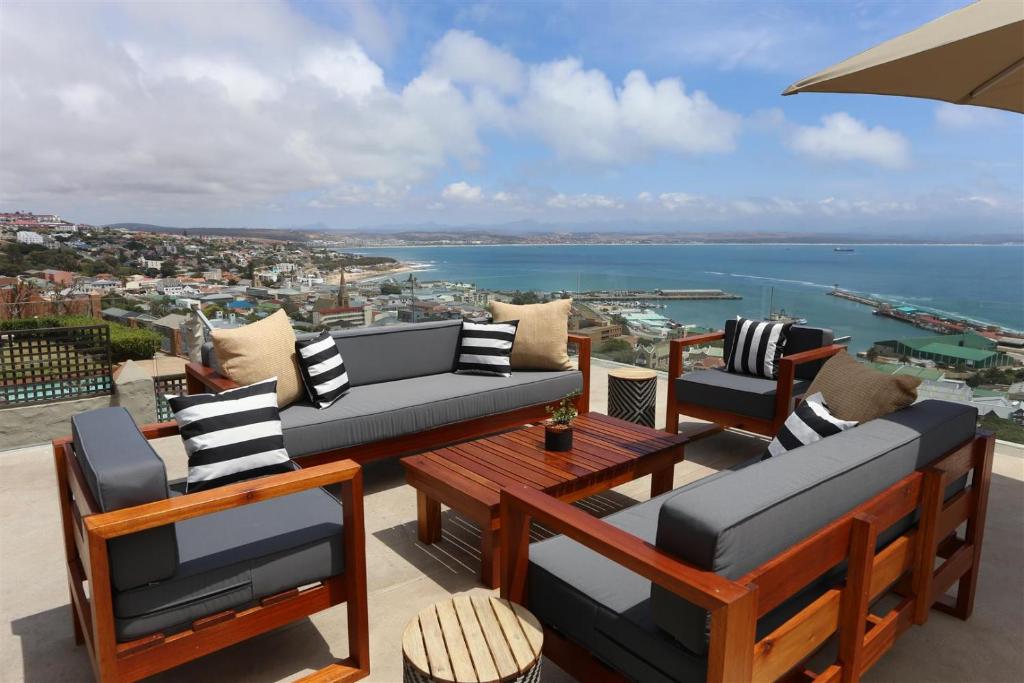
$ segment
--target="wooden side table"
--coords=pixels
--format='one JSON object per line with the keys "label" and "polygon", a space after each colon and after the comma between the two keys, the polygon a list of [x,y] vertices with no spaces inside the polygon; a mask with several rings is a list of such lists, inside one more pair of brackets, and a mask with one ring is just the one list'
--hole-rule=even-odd
{"label": "wooden side table", "polygon": [[657,375],[653,370],[638,368],[617,368],[608,372],[608,415],[631,422],[654,428],[655,422]]}
{"label": "wooden side table", "polygon": [[535,683],[540,680],[543,629],[536,618],[520,605],[492,596],[463,594],[434,604],[420,612],[406,627],[402,639],[404,683],[443,683]]}

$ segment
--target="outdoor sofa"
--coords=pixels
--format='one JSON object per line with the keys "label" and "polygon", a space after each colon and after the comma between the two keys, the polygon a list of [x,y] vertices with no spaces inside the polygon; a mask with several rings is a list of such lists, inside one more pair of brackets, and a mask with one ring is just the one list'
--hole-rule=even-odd
{"label": "outdoor sofa", "polygon": [[[342,603],[347,602],[349,658],[326,668],[330,680],[358,680],[369,673],[368,629],[362,482],[360,466],[348,459],[183,495],[181,482],[168,482],[165,466],[147,440],[178,434],[175,422],[139,427],[122,407],[80,413],[72,418],[73,435],[53,441],[75,641],[86,645],[98,681],[135,681]],[[322,488],[334,484],[337,497]]]}
{"label": "outdoor sofa", "polygon": [[[331,332],[344,359],[352,389],[329,408],[319,410],[305,399],[280,410],[286,449],[303,467],[345,457],[360,462],[422,451],[444,444],[478,437],[546,418],[546,407],[574,392],[581,392],[576,405],[582,414],[589,411],[590,337],[569,334],[567,342],[578,347],[578,369],[562,371],[515,370],[509,378],[454,373],[462,320],[445,321],[336,331]],[[220,374],[212,343],[203,346],[203,364],[190,363],[185,367],[189,393],[218,392],[238,385]]]}
{"label": "outdoor sofa", "polygon": [[828,357],[845,350],[845,346],[833,344],[834,335],[831,329],[794,325],[789,329],[784,355],[779,363],[778,376],[776,380],[718,369],[701,370],[684,373],[682,363],[683,351],[686,347],[723,341],[723,357],[728,358],[733,342],[737,320],[728,320],[721,331],[670,340],[666,426],[669,432],[676,432],[680,414],[713,422],[725,428],[736,428],[771,437],[776,435],[793,408],[794,400],[803,395]]}
{"label": "outdoor sofa", "polygon": [[[959,404],[928,400],[767,460],[720,472],[600,520],[539,492],[511,488],[502,493],[503,564],[502,595],[528,607],[545,626],[544,653],[580,681],[681,681],[856,681],[911,624],[924,624],[933,605],[965,620],[972,612],[991,473],[994,438],[976,432],[976,409]],[[531,520],[561,535],[529,545]],[[957,597],[949,599],[945,591],[958,581]],[[964,537],[955,532],[966,521]],[[821,661],[806,663],[815,652]]]}

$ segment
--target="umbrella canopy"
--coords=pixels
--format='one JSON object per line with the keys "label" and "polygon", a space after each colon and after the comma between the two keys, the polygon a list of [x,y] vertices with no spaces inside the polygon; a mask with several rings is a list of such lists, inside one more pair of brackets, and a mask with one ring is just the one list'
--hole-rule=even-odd
{"label": "umbrella canopy", "polygon": [[970,104],[1024,113],[1024,0],[980,0],[859,54],[790,86],[783,95],[805,92],[858,93],[892,95],[933,99],[959,104]]}

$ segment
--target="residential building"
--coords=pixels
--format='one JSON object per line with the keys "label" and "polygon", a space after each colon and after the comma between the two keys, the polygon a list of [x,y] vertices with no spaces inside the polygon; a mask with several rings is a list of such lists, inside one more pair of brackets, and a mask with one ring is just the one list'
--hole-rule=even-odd
{"label": "residential building", "polygon": [[30,231],[19,230],[16,234],[16,239],[18,243],[34,245],[44,245],[45,241],[44,236],[38,233]]}

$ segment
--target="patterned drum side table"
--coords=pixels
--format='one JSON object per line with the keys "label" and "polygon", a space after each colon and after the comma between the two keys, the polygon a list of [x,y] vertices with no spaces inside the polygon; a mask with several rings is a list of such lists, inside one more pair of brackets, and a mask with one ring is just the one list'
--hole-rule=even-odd
{"label": "patterned drum side table", "polygon": [[540,679],[543,630],[536,618],[522,606],[486,594],[474,595],[462,594],[435,604],[421,611],[407,626],[402,636],[404,683],[438,682],[443,683],[537,683]]}
{"label": "patterned drum side table", "polygon": [[637,368],[618,368],[608,372],[608,415],[614,417],[652,428],[655,426],[655,418],[657,383],[657,373],[652,370]]}

